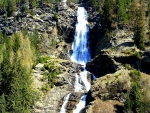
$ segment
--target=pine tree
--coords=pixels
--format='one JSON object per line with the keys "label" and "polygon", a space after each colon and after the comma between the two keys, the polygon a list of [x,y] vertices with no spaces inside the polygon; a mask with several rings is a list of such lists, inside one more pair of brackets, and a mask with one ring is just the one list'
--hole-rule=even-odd
{"label": "pine tree", "polygon": [[146,26],[146,22],[144,21],[146,21],[145,17],[146,19],[145,15],[146,17],[145,10],[144,0],[142,2],[141,0],[141,4],[139,8],[137,8],[136,14],[135,19],[136,17],[135,22],[135,27],[134,25],[135,29],[134,27],[135,32],[134,41],[136,45],[139,49],[144,50],[145,48],[144,44],[144,40],[146,37],[146,28],[145,30]]}
{"label": "pine tree", "polygon": [[33,9],[34,8],[37,6],[37,1],[35,0],[29,0],[30,3]]}
{"label": "pine tree", "polygon": [[8,2],[8,8],[7,6],[8,15],[11,15],[16,9],[16,0],[7,0]]}
{"label": "pine tree", "polygon": [[117,21],[116,20],[115,7],[114,8],[115,2],[111,0],[105,0],[103,11],[102,20],[102,26],[103,30],[102,28],[104,34],[105,33],[107,32],[114,27],[113,24],[113,22]]}
{"label": "pine tree", "polygon": [[3,93],[0,97],[0,112],[2,113],[6,113],[6,105],[5,94]]}
{"label": "pine tree", "polygon": [[4,0],[3,7],[6,12],[8,5],[8,0]]}
{"label": "pine tree", "polygon": [[128,1],[124,0],[117,0],[117,7],[116,5],[117,9],[117,13],[119,21],[127,23],[128,21],[128,16],[126,10],[126,2]]}
{"label": "pine tree", "polygon": [[[20,35],[13,35],[13,37],[9,38],[5,36],[3,36],[1,44],[3,44],[3,46],[5,46],[3,50],[1,50],[2,52],[3,57],[1,62],[0,63],[0,106],[0,112],[5,113],[9,112],[12,113],[31,113],[31,107],[33,104],[35,99],[34,92],[32,89],[31,84],[32,83],[31,76],[31,66],[30,68],[26,67],[29,65],[27,64],[23,64],[23,57],[31,50],[29,40],[27,40],[27,37],[22,38],[23,36],[19,38]],[[24,47],[21,47],[25,45],[28,44],[28,51],[25,49],[19,49]],[[27,44],[22,44],[22,42],[25,43]],[[23,54],[18,54],[18,53],[22,53]]]}
{"label": "pine tree", "polygon": [[[150,28],[150,0],[148,0],[148,13],[149,25],[149,30]],[[149,37],[150,37],[150,36],[149,35]]]}

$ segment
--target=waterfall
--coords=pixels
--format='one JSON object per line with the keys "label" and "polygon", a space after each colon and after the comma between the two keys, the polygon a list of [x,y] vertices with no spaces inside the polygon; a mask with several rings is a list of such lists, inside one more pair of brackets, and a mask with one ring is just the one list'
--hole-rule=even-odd
{"label": "waterfall", "polygon": [[70,93],[64,97],[64,101],[60,111],[60,113],[66,113],[66,108],[65,110],[66,106],[66,105],[68,101],[69,97],[71,93]]}
{"label": "waterfall", "polygon": [[[73,52],[71,57],[71,61],[81,65],[83,69],[84,70],[79,73],[76,73],[75,76],[74,91],[76,92],[80,92],[85,93],[81,98],[81,99],[73,111],[73,113],[80,113],[81,110],[85,108],[86,102],[86,100],[87,94],[90,89],[91,85],[88,81],[87,76],[87,72],[85,68],[86,63],[91,59],[91,56],[89,44],[89,37],[88,35],[89,31],[87,19],[88,15],[84,7],[78,7],[77,16],[77,21],[75,35],[73,45],[72,43],[72,48]],[[64,111],[59,113],[65,113],[65,103],[66,104],[68,99],[66,99],[63,104],[61,111]],[[96,76],[92,75],[94,79],[96,78],[94,77]]]}
{"label": "waterfall", "polygon": [[62,2],[66,3],[68,1],[66,0],[62,0]]}
{"label": "waterfall", "polygon": [[78,7],[77,16],[76,32],[75,33],[74,42],[72,46],[73,53],[71,57],[71,60],[74,62],[81,64],[85,66],[85,65],[91,58],[89,46],[89,40],[88,42],[89,38],[88,33],[89,33],[89,29],[87,23],[88,25],[87,18],[88,16],[86,10],[82,7]]}
{"label": "waterfall", "polygon": [[[77,19],[76,30],[74,40],[72,47],[73,53],[71,57],[71,60],[74,62],[82,65],[84,69],[84,71],[80,72],[80,74],[76,74],[75,87],[74,85],[75,89],[75,92],[84,92],[84,88],[85,86],[86,91],[88,92],[90,89],[90,84],[87,79],[87,71],[85,69],[85,66],[87,62],[91,59],[90,49],[89,46],[89,37],[88,35],[89,31],[87,19],[88,16],[86,10],[85,11],[84,7],[78,7],[77,15]],[[76,107],[73,111],[73,113],[78,113],[84,108],[86,104],[86,100],[87,94],[83,95],[85,96],[82,96],[80,101],[76,106]],[[79,81],[82,81],[84,85],[84,86],[80,83]]]}

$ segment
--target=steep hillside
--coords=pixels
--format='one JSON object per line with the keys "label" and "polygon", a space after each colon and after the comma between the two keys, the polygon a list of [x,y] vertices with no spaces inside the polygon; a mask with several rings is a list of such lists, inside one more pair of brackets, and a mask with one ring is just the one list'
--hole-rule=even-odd
{"label": "steep hillside", "polygon": [[[149,94],[150,82],[150,29],[150,0],[83,0],[78,2],[75,0],[71,1],[35,0],[0,0],[0,112],[7,113],[56,113],[60,112],[63,102],[66,97],[65,95],[70,94],[66,107],[67,113],[72,113],[78,103],[86,91],[81,92],[83,93],[74,92],[74,87],[76,79],[75,74],[79,75],[84,70],[82,65],[71,62],[69,57],[73,54],[72,45],[74,40],[76,23],[77,23],[77,11],[78,7],[83,6],[86,10],[88,14],[88,23],[86,24],[89,28],[88,36],[90,37],[89,45],[92,58],[86,65],[88,82],[92,84],[86,100],[86,107],[80,112],[85,113],[136,113],[150,113],[150,98]],[[96,80],[92,79],[94,74],[96,76]],[[84,85],[83,81],[80,81],[81,85]]]}

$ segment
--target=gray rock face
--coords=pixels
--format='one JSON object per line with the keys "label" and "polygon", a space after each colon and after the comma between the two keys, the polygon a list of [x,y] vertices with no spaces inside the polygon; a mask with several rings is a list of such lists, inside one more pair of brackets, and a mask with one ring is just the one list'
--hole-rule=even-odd
{"label": "gray rock face", "polygon": [[[71,93],[67,104],[66,106],[67,112],[71,112],[74,108],[75,109],[76,104],[80,101],[81,97],[85,94],[84,93],[78,92],[74,92],[75,76],[76,73],[79,73],[84,70],[83,69],[80,64],[76,64],[70,61],[66,60],[59,59],[57,62],[59,65],[60,69],[62,73],[56,76],[56,78],[54,82],[54,87],[46,94],[45,94],[44,98],[40,98],[42,99],[35,103],[35,105],[32,113],[55,113],[59,112],[62,106],[64,98],[68,93]],[[48,81],[43,79],[44,75],[44,73],[50,73],[47,71],[42,71],[44,64],[38,63],[40,64],[36,65],[34,71],[33,69],[33,74],[34,82],[35,86],[40,89],[45,83],[45,82],[49,82]],[[90,72],[88,72],[88,79],[90,83],[91,81],[91,76],[92,76]]]}
{"label": "gray rock face", "polygon": [[[44,4],[40,4],[36,9],[30,9],[33,14],[34,12],[34,15],[32,15],[24,13],[19,12],[16,16],[14,15],[13,17],[5,18],[5,16],[1,15],[0,14],[0,19],[1,25],[0,23],[1,28],[0,30],[4,33],[10,36],[12,33],[17,32],[23,30],[23,28],[27,27],[27,29],[31,32],[33,32],[36,26],[38,30],[40,35],[44,32],[49,32],[49,30],[47,26],[51,27],[58,26],[59,30],[64,34],[68,33],[67,37],[68,36],[71,35],[73,36],[72,32],[71,34],[69,33],[70,31],[73,32],[75,23],[75,17],[73,16],[75,12],[74,10],[69,7],[64,7],[63,5],[59,4],[53,4],[53,6],[48,5]],[[55,11],[55,9],[56,8],[59,10]],[[58,17],[56,19],[56,13]],[[23,5],[25,4],[20,4]],[[9,30],[8,28],[9,25]]]}

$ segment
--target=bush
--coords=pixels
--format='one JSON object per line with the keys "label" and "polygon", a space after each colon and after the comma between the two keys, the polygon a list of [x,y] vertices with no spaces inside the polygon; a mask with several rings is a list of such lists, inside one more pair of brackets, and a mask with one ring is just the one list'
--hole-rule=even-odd
{"label": "bush", "polygon": [[44,93],[47,93],[50,89],[49,85],[47,84],[46,84],[42,86],[41,89]]}
{"label": "bush", "polygon": [[55,12],[54,15],[54,19],[57,20],[58,20],[59,15],[57,15],[59,14]]}
{"label": "bush", "polygon": [[42,56],[44,57],[40,57],[37,59],[37,63],[47,63],[47,60],[50,60],[50,57],[46,56]]}
{"label": "bush", "polygon": [[130,64],[125,64],[125,68],[127,69],[131,69],[132,68]]}

